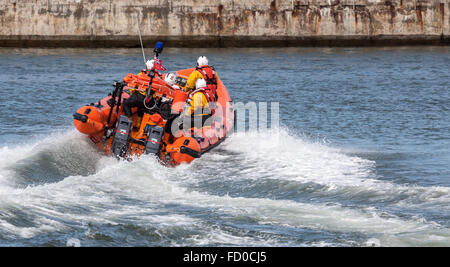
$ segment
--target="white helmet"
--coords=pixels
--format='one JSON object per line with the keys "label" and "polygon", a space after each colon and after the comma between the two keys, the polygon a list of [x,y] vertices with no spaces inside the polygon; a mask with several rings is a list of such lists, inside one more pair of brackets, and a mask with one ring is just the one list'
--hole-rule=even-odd
{"label": "white helmet", "polygon": [[170,85],[171,86],[175,85],[177,76],[175,73],[170,73],[166,74],[166,75],[164,79],[164,81]]}
{"label": "white helmet", "polygon": [[148,60],[146,63],[147,70],[148,68],[149,70],[153,68],[154,64],[154,60],[152,59],[153,60]]}
{"label": "white helmet", "polygon": [[207,86],[206,81],[202,78],[198,79],[197,79],[196,83],[195,86],[196,84],[196,89],[203,88]]}
{"label": "white helmet", "polygon": [[209,63],[208,58],[205,56],[200,56],[197,60],[197,66],[201,66],[208,65]]}

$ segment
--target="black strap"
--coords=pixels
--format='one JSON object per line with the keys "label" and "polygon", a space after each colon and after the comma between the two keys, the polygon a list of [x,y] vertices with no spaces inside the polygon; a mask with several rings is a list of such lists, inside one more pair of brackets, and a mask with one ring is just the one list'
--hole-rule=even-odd
{"label": "black strap", "polygon": [[75,120],[78,120],[84,123],[87,122],[88,116],[86,115],[81,114],[77,113],[74,113],[73,116]]}
{"label": "black strap", "polygon": [[194,158],[200,158],[201,156],[201,152],[197,151],[185,146],[181,146],[180,149],[180,153],[186,154]]}

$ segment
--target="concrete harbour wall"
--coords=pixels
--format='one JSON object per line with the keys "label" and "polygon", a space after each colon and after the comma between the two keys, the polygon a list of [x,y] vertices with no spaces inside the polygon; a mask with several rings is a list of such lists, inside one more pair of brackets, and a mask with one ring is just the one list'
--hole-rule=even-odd
{"label": "concrete harbour wall", "polygon": [[371,45],[450,45],[450,0],[250,0],[246,1],[230,0],[146,0],[0,0],[0,46],[29,47],[39,46],[56,47],[139,47],[138,24],[146,45],[152,45],[157,40],[161,40],[170,46],[207,47],[252,46],[317,46],[328,45],[332,46]]}

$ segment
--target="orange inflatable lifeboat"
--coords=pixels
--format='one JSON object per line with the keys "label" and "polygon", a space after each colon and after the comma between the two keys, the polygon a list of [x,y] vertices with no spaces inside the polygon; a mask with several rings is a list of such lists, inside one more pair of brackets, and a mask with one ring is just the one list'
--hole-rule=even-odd
{"label": "orange inflatable lifeboat", "polygon": [[[149,154],[155,155],[163,165],[172,167],[184,163],[189,163],[222,142],[234,130],[234,110],[231,99],[225,86],[219,78],[217,82],[217,102],[214,106],[212,114],[208,119],[209,123],[197,128],[180,129],[174,125],[174,121],[183,110],[187,96],[183,89],[189,75],[196,69],[191,68],[177,71],[177,84],[180,89],[172,87],[163,81],[164,75],[151,79],[146,75],[127,74],[122,82],[115,82],[113,92],[98,102],[81,107],[74,115],[74,125],[78,131],[88,136],[96,146],[108,155],[129,160],[142,155]],[[151,106],[140,112],[136,108],[132,109],[133,114],[131,120],[124,116],[122,105],[124,100],[130,97],[130,88],[146,90],[152,94],[153,100]]]}

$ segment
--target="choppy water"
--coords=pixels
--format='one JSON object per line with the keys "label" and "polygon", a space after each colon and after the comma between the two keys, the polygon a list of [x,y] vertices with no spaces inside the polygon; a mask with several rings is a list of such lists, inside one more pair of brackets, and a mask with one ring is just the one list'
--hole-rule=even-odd
{"label": "choppy water", "polygon": [[161,57],[170,70],[191,66],[199,54],[207,55],[215,66],[235,101],[280,101],[280,127],[266,131],[235,134],[220,146],[190,165],[171,169],[163,168],[150,156],[131,162],[119,162],[98,152],[85,137],[72,128],[72,114],[79,106],[102,99],[112,88],[111,83],[129,72],[136,72],[143,66],[140,51],[134,49],[88,50],[66,49],[0,49],[0,246],[65,246],[74,242],[84,246],[362,246],[374,244],[384,246],[450,246],[450,73],[450,47],[415,47],[411,48],[336,48],[246,49],[166,49]]}

